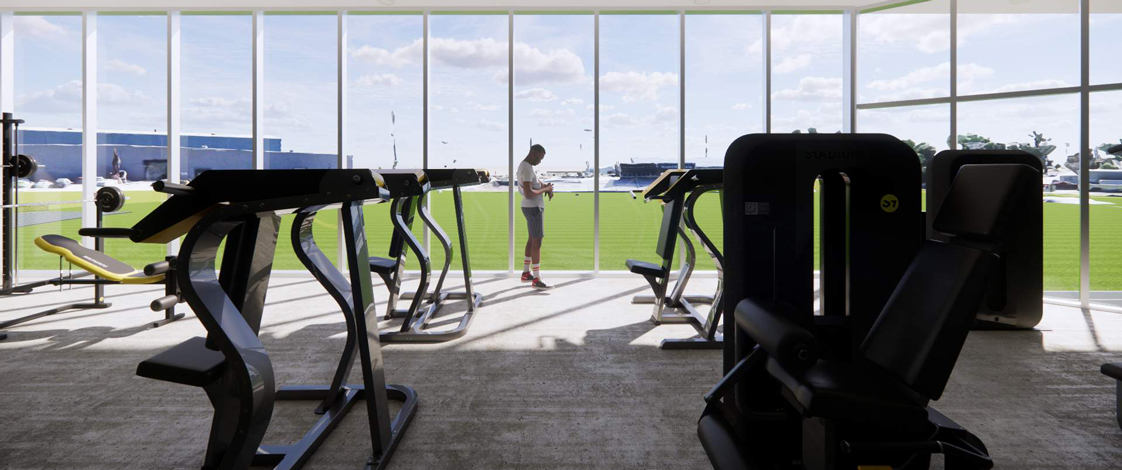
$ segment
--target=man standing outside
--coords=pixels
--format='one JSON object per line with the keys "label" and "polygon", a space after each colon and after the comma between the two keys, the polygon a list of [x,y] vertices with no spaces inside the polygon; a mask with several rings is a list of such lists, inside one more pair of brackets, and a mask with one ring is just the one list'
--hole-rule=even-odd
{"label": "man standing outside", "polygon": [[553,185],[542,183],[535,173],[533,167],[541,163],[547,153],[541,144],[534,144],[525,158],[519,165],[516,172],[519,191],[522,196],[521,208],[527,222],[528,238],[525,248],[524,270],[520,279],[524,282],[532,282],[532,287],[539,289],[546,289],[550,288],[541,280],[540,271],[541,248],[544,235],[544,218],[545,202],[542,194],[547,194],[551,200],[553,196]]}

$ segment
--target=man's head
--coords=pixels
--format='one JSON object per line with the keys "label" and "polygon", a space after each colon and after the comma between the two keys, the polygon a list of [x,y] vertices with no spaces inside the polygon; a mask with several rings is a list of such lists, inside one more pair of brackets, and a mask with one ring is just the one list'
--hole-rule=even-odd
{"label": "man's head", "polygon": [[539,144],[532,145],[528,154],[525,160],[531,164],[536,166],[545,158],[546,152],[543,146]]}

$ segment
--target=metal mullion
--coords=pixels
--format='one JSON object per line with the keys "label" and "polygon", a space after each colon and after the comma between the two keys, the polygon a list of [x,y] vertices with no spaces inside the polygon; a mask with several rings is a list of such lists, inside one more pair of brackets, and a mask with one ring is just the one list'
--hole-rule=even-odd
{"label": "metal mullion", "polygon": [[[82,14],[82,157],[81,163],[83,180],[82,187],[82,200],[91,201],[96,190],[97,148],[97,132],[98,128],[97,115],[97,12],[87,11]],[[95,225],[95,209],[92,203],[85,202],[81,206],[81,221],[83,227],[91,227]],[[94,247],[94,240],[90,237],[82,237],[83,246]]]}
{"label": "metal mullion", "polygon": [[763,65],[762,69],[764,89],[763,112],[763,133],[772,133],[772,128],[771,111],[772,103],[771,60],[771,37],[772,15],[771,10],[764,10],[763,15],[762,48],[762,56]]}
{"label": "metal mullion", "polygon": [[264,11],[253,11],[252,25],[252,58],[253,62],[252,69],[252,120],[253,154],[252,169],[265,169],[265,146],[263,130],[264,124],[264,24]]}
{"label": "metal mullion", "polygon": [[508,272],[513,275],[515,268],[515,235],[514,186],[515,182],[514,167],[514,97],[514,44],[513,11],[508,11],[508,186]]}
{"label": "metal mullion", "polygon": [[957,108],[958,101],[957,76],[957,50],[958,40],[957,19],[958,15],[957,0],[950,0],[950,9],[949,13],[950,27],[950,53],[949,62],[950,66],[949,101],[949,121],[950,126],[949,147],[950,150],[955,150],[959,147],[957,141],[958,137]]}
{"label": "metal mullion", "polygon": [[850,9],[843,16],[843,34],[845,42],[843,46],[843,133],[855,133],[857,129],[857,111],[856,107],[857,79],[857,43],[859,14],[856,9]]}
{"label": "metal mullion", "polygon": [[593,273],[598,275],[600,271],[600,189],[599,185],[600,177],[600,156],[599,151],[600,145],[600,108],[599,104],[600,98],[599,87],[600,75],[599,71],[600,67],[599,18],[599,10],[594,13],[594,118],[594,136],[593,149],[594,173],[593,178],[594,186],[593,190],[594,198],[594,245],[593,249],[594,255]]}
{"label": "metal mullion", "polygon": [[[0,112],[14,112],[14,14],[10,11],[0,12]],[[11,257],[13,269],[12,283],[18,282],[18,263],[14,252]],[[0,230],[0,247],[9,246],[4,243],[4,233]],[[13,240],[12,247],[13,251],[19,251],[16,244],[17,240]],[[14,203],[19,201],[10,201]]]}
{"label": "metal mullion", "polygon": [[[346,10],[339,10],[337,14],[337,132],[337,168],[347,168],[345,159],[347,154],[347,109],[348,91],[347,83],[348,73],[348,59],[347,55],[348,33],[347,25],[348,19]],[[347,259],[346,245],[342,228],[344,211],[339,210],[336,218],[337,258],[336,266],[348,266]]]}
{"label": "metal mullion", "polygon": [[14,112],[14,42],[15,38],[14,29],[14,13],[10,11],[0,12],[0,112]]}
{"label": "metal mullion", "polygon": [[1092,159],[1090,131],[1090,0],[1080,0],[1081,43],[1080,86],[1080,152],[1079,171],[1080,235],[1080,305],[1084,308],[1089,308],[1090,300],[1090,240],[1089,179],[1090,163]]}
{"label": "metal mullion", "polygon": [[[167,122],[167,164],[166,178],[168,182],[175,184],[180,183],[181,163],[181,41],[180,37],[181,19],[180,11],[168,11],[167,16]],[[175,238],[167,245],[166,249],[169,256],[178,254],[179,248],[179,239]]]}
{"label": "metal mullion", "polygon": [[680,121],[679,132],[679,169],[684,168],[685,162],[686,128],[685,102],[686,88],[686,70],[685,33],[686,29],[685,18],[685,10],[679,11],[679,47],[680,51],[679,62],[679,117]]}

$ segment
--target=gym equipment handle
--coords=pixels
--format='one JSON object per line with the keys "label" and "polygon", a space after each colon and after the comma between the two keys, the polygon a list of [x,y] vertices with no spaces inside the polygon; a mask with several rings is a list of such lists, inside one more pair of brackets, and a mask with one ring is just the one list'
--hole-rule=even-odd
{"label": "gym equipment handle", "polygon": [[163,311],[171,308],[181,301],[180,295],[168,295],[154,300],[150,304],[151,311]]}
{"label": "gym equipment handle", "polygon": [[166,273],[170,270],[171,264],[167,261],[160,261],[149,264],[144,267],[143,271],[146,276],[153,276]]}
{"label": "gym equipment handle", "polygon": [[158,192],[162,192],[173,195],[189,195],[196,189],[187,185],[169,183],[162,181],[158,181],[152,184],[153,189]]}
{"label": "gym equipment handle", "polygon": [[82,228],[78,230],[78,235],[101,238],[129,238],[132,234],[132,228]]}

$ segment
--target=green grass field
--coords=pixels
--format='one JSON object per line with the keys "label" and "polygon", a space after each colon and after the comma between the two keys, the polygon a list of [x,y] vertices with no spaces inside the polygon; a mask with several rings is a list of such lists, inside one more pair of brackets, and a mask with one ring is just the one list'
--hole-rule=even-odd
{"label": "green grass field", "polygon": [[[626,193],[601,193],[601,221],[600,270],[624,270],[624,260],[634,258],[655,261],[654,252],[661,214],[659,205],[632,198]],[[542,265],[544,270],[572,270],[587,271],[593,269],[593,195],[589,193],[561,193],[548,203]],[[464,192],[464,203],[472,267],[477,270],[506,270],[508,266],[507,233],[507,192]],[[1079,205],[1049,203],[1044,206],[1045,290],[1078,290]],[[1122,198],[1093,197],[1104,204],[1091,205],[1091,277],[1093,290],[1122,290],[1122,246],[1117,241],[1122,225]],[[75,237],[81,221],[74,219],[20,228],[19,268],[35,270],[58,269],[58,258],[33,246],[33,239],[39,235],[53,233]],[[146,191],[132,191],[122,212],[106,215],[105,226],[130,227],[164,200],[162,194]],[[164,258],[164,245],[132,244],[126,240],[107,240],[106,253],[137,267]],[[373,255],[384,255],[390,235],[387,203],[365,207],[368,237]],[[432,194],[432,211],[438,222],[452,239],[454,248],[453,269],[458,266],[458,239],[450,190]],[[703,196],[697,212],[699,223],[719,247],[723,246],[718,195],[712,192]],[[275,269],[292,270],[304,269],[293,253],[289,241],[292,216],[286,216],[282,224],[275,265]],[[336,214],[324,212],[315,221],[317,239],[325,253],[333,253],[337,246]],[[79,192],[41,192],[23,191],[20,202],[63,201],[77,199]],[[520,209],[515,207],[516,268],[520,267],[526,228]],[[47,211],[78,212],[78,205],[69,204],[30,208],[20,212]],[[431,250],[434,268],[439,269],[443,262],[443,253],[434,237]],[[713,269],[712,262],[697,243],[698,269]],[[414,227],[414,233],[421,234],[419,219]]]}

